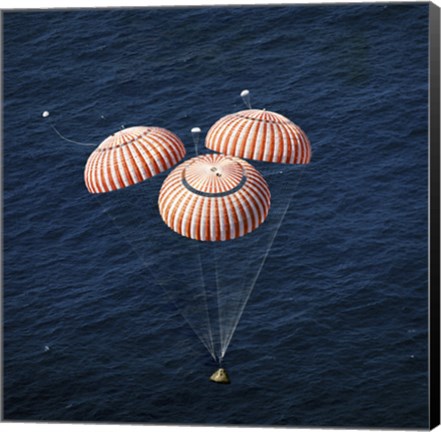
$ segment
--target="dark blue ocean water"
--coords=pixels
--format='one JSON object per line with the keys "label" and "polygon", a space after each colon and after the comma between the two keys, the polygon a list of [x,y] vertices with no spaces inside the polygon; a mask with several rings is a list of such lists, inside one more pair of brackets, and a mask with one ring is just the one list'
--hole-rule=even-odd
{"label": "dark blue ocean water", "polygon": [[[427,103],[428,5],[362,5],[320,6],[11,12],[4,13],[4,127],[3,131],[4,199],[4,413],[5,419],[114,422],[392,427],[428,427],[427,255]],[[275,207],[295,193],[226,355],[225,364],[233,380],[230,386],[217,386],[207,379],[217,366],[179,311],[187,294],[176,279],[188,288],[193,276],[194,246],[168,248],[166,239],[174,235],[160,220],[153,202],[166,174],[136,187],[97,199],[88,194],[83,183],[83,168],[92,148],[69,144],[59,139],[40,115],[45,109],[66,137],[97,144],[122,125],[157,125],[178,133],[193,156],[190,128],[198,125],[205,132],[219,117],[244,108],[238,93],[245,88],[251,89],[253,106],[280,112],[301,126],[312,140],[313,158],[297,182],[298,171],[256,163],[268,176]],[[232,287],[241,275],[255,271],[251,253],[238,243],[228,247]],[[146,212],[133,222],[118,226],[137,204]],[[163,287],[185,297],[173,305]],[[186,306],[194,306],[193,325],[198,326],[198,307],[191,298]]]}

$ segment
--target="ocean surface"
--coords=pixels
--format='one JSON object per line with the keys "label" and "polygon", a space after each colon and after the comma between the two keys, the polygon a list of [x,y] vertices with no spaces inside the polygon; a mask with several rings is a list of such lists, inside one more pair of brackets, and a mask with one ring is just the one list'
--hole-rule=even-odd
{"label": "ocean surface", "polygon": [[[428,277],[428,171],[428,4],[399,4],[324,6],[172,8],[7,12],[3,14],[3,208],[4,418],[10,420],[176,424],[265,425],[424,428],[428,426]],[[184,140],[189,158],[195,156],[190,129],[198,125],[202,130],[200,152],[207,130],[221,116],[244,109],[239,92],[249,88],[253,107],[276,111],[300,125],[310,138],[313,154],[311,164],[301,167],[253,163],[267,178],[274,199],[268,221],[248,237],[219,246],[182,239],[164,225],[157,211],[156,197],[167,172],[132,188],[97,197],[88,193],[83,182],[83,168],[93,147],[64,142],[51,127],[51,123],[67,138],[96,145],[123,126],[148,125],[170,129]],[[232,337],[223,363],[233,381],[228,387],[215,384],[208,379],[218,365],[205,347],[228,329]],[[220,311],[216,306],[233,294],[240,297],[236,305]],[[47,109],[52,114],[45,120],[40,114]]]}

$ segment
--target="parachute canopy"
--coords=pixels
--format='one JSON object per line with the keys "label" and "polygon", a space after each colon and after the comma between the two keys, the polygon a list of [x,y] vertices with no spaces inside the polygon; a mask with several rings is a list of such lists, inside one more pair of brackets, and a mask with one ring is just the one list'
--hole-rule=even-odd
{"label": "parachute canopy", "polygon": [[263,110],[250,109],[228,115],[217,121],[209,130],[206,139],[206,147],[217,152],[242,158],[268,162],[294,164],[305,164],[310,162],[311,156],[311,149],[309,140],[300,127],[296,125],[287,118],[277,113]]}
{"label": "parachute canopy", "polygon": [[270,193],[267,183],[261,174],[247,162],[235,157],[216,154],[208,154],[193,158],[176,167],[168,176],[162,186],[159,196],[159,211],[165,223],[174,231],[186,237],[203,241],[223,241],[240,237],[254,230],[264,222],[270,207]]}
{"label": "parachute canopy", "polygon": [[174,166],[184,157],[186,152],[183,144],[177,136],[168,130],[157,127],[150,127],[138,126],[124,129],[113,134],[107,138],[96,148],[87,161],[84,174],[85,183],[89,193],[102,193],[117,190],[141,182]]}

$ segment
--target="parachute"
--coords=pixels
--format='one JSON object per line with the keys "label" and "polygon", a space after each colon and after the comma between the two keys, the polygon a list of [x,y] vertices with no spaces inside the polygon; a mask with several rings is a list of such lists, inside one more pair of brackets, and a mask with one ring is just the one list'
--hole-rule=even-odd
{"label": "parachute", "polygon": [[[301,128],[279,113],[251,108],[249,90],[241,94],[249,109],[222,117],[208,131],[204,147],[217,153],[199,154],[198,147],[200,128],[192,128],[195,156],[182,162],[186,154],[184,144],[177,135],[163,128],[138,126],[121,130],[109,136],[89,155],[84,172],[84,179],[88,192],[106,199],[102,204],[107,213],[151,273],[152,281],[162,287],[186,321],[220,367],[210,378],[213,382],[230,383],[229,377],[222,363],[247,303],[256,284],[296,190],[286,181],[291,194],[272,196],[269,190],[276,172],[269,170],[267,179],[255,166],[243,159],[250,159],[257,163],[288,164],[293,167],[308,164],[311,159],[311,148],[309,140]],[[298,171],[289,171],[287,175],[299,181]],[[153,272],[151,257],[157,254],[162,258],[155,262]],[[124,205],[117,205],[114,196],[125,200]],[[143,182],[155,176],[157,181]]]}
{"label": "parachute", "polygon": [[242,158],[275,163],[296,164],[306,164],[310,162],[311,156],[311,149],[309,140],[301,128],[285,117],[277,113],[264,110],[250,109],[231,114],[221,118],[208,130],[206,141],[206,147],[217,152]]}
{"label": "parachute", "polygon": [[164,182],[159,195],[159,211],[165,223],[172,229],[182,235],[196,240],[221,241],[234,239],[249,233],[263,223],[268,213],[270,206],[270,193],[267,183],[261,174],[248,163],[238,158],[222,155],[208,154],[191,159],[181,164],[172,171]]}
{"label": "parachute", "polygon": [[96,148],[87,161],[84,173],[85,184],[90,193],[105,193],[130,186],[152,177],[170,168],[179,162],[186,155],[185,147],[179,138],[171,132],[163,128],[138,126],[125,129],[117,132],[109,136]]}

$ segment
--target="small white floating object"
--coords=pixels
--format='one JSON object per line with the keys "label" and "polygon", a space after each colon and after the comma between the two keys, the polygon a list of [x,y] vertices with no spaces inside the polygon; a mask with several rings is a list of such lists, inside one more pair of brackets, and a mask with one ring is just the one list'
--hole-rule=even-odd
{"label": "small white floating object", "polygon": [[195,154],[198,155],[198,147],[200,132],[201,134],[201,129],[198,127],[193,127],[191,130],[193,141],[195,148]]}
{"label": "small white floating object", "polygon": [[50,350],[50,347],[46,345],[45,346],[44,348],[45,352],[46,352]]}
{"label": "small white floating object", "polygon": [[47,111],[45,111],[42,113],[42,117],[46,118],[47,117],[51,114]]}
{"label": "small white floating object", "polygon": [[242,91],[240,95],[241,96],[244,103],[248,108],[249,109],[251,109],[250,95],[250,91],[246,89]]}

